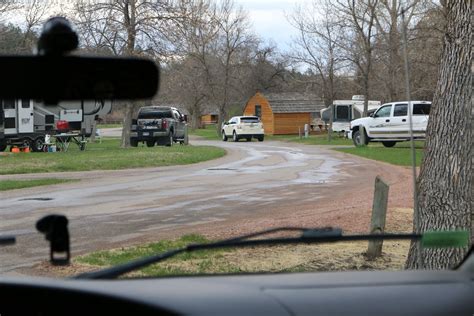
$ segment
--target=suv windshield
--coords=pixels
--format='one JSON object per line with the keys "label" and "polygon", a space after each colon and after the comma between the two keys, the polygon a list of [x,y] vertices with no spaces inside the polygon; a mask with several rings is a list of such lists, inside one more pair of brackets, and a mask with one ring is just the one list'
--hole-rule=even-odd
{"label": "suv windshield", "polygon": [[260,119],[257,117],[244,117],[240,118],[240,120],[242,123],[256,123],[260,122]]}

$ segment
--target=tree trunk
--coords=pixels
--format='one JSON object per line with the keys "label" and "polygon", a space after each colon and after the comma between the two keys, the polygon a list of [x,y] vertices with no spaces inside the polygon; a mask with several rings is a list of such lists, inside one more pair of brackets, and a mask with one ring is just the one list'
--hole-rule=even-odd
{"label": "tree trunk", "polygon": [[125,112],[123,120],[123,124],[121,142],[121,146],[122,148],[126,148],[130,147],[130,137],[132,118],[134,108],[134,104],[130,102],[126,104]]}
{"label": "tree trunk", "polygon": [[[472,82],[471,76],[472,52],[472,33],[471,28],[472,0],[456,1],[445,1],[447,25],[442,56],[440,64],[437,86],[434,97],[428,126],[424,157],[417,185],[419,194],[417,200],[419,213],[414,216],[414,231],[423,232],[429,230],[447,230],[459,229],[471,231],[470,244],[473,244],[472,197],[472,162],[471,158],[472,138],[471,120],[472,112],[471,96]],[[406,265],[409,268],[439,269],[451,268],[459,263],[468,249],[452,248],[430,250],[423,250],[421,261],[418,257],[417,244],[412,243]]]}

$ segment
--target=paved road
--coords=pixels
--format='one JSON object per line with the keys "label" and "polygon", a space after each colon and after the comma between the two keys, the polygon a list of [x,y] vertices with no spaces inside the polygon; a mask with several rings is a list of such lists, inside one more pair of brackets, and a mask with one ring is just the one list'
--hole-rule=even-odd
{"label": "paved road", "polygon": [[73,253],[77,254],[151,239],[178,230],[190,232],[199,225],[216,223],[234,218],[250,218],[256,214],[271,216],[271,211],[276,208],[285,210],[289,213],[299,206],[311,204],[328,195],[331,191],[347,189],[345,183],[356,177],[348,166],[368,163],[318,147],[276,142],[229,143],[196,140],[194,144],[221,145],[228,151],[228,155],[220,159],[188,166],[152,168],[148,169],[36,175],[32,177],[52,176],[71,177],[84,179],[75,183],[2,192],[0,210],[0,233],[18,235],[17,245],[0,248],[0,272],[8,272],[20,267],[27,267],[48,257],[47,243],[34,229],[35,221],[45,214],[60,213],[69,216]]}

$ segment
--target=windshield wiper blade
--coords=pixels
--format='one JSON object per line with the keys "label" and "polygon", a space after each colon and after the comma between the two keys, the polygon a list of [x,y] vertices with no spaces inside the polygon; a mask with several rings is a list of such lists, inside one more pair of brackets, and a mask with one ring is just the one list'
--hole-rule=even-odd
{"label": "windshield wiper blade", "polygon": [[[82,273],[73,277],[75,279],[113,279],[125,274],[162,261],[175,256],[181,253],[204,250],[234,247],[249,247],[267,245],[277,245],[325,243],[332,242],[374,240],[418,240],[422,238],[422,234],[373,234],[351,235],[342,235],[342,229],[333,227],[311,229],[294,227],[280,227],[238,237],[224,240],[212,243],[200,244],[191,244],[185,247],[176,249],[156,255],[151,256],[108,268],[93,272]],[[285,231],[294,231],[301,232],[301,235],[297,237],[282,237],[262,239],[248,239]]]}

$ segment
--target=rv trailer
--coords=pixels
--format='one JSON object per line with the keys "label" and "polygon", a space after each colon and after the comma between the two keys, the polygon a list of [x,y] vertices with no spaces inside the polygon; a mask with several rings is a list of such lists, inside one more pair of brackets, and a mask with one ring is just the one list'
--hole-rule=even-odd
{"label": "rv trailer", "polygon": [[[363,117],[364,103],[364,96],[354,95],[351,100],[334,100],[333,103],[334,112],[333,117],[333,123],[332,128],[333,132],[339,132],[344,133],[350,131],[350,121],[359,118]],[[380,101],[368,101],[368,115],[374,112],[380,107],[381,103]],[[327,125],[330,120],[332,114],[331,107],[321,110],[321,116]]]}
{"label": "rv trailer", "polygon": [[38,101],[26,99],[6,99],[0,101],[0,151],[4,151],[8,145],[26,146],[30,147],[33,151],[42,151],[44,140],[46,134],[55,134],[58,132],[56,127],[57,121],[63,121],[67,122],[70,130],[83,137],[89,137],[93,131],[95,121],[101,116],[110,113],[111,109],[111,100],[94,100],[72,101],[59,102],[57,105],[47,105]]}

